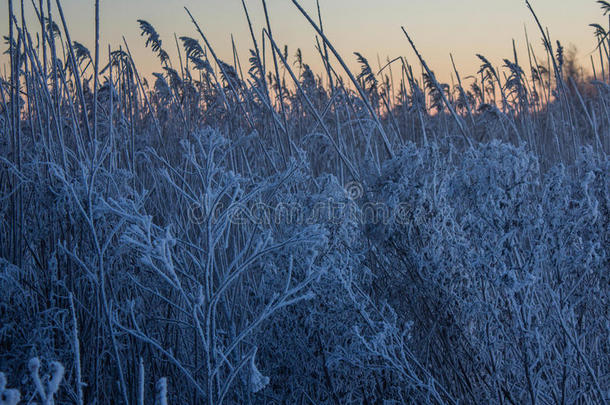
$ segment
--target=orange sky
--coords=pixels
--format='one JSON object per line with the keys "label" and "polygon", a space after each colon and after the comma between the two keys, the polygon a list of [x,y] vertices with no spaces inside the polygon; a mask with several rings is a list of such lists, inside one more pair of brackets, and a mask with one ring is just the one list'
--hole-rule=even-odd
{"label": "orange sky", "polygon": [[[462,77],[475,73],[480,63],[474,54],[481,53],[499,67],[503,58],[512,58],[512,39],[515,39],[520,52],[525,52],[524,26],[538,55],[543,55],[542,41],[524,1],[518,0],[356,0],[320,0],[326,32],[329,38],[351,67],[358,69],[353,51],[361,52],[376,69],[378,65],[377,58],[383,60],[405,55],[411,64],[416,65],[415,57],[400,29],[401,25],[405,26],[429,65],[443,81],[449,82],[451,78],[450,51],[453,55]],[[174,57],[174,66],[178,65],[173,34],[198,37],[183,7],[189,7],[221,58],[232,63],[231,38],[233,33],[243,66],[247,65],[247,50],[252,46],[240,0],[101,0],[101,37],[103,56],[107,57],[107,44],[118,47],[124,34],[134,55],[138,67],[145,76],[160,69],[160,65],[150,50],[145,48],[136,20],[140,18],[149,21],[162,36],[166,50]],[[543,24],[549,28],[553,40],[560,40],[566,47],[573,43],[578,49],[581,62],[590,69],[589,55],[596,45],[589,23],[609,24],[594,0],[532,0],[532,4]],[[288,45],[291,59],[299,46],[303,50],[304,61],[320,72],[321,63],[314,46],[315,42],[313,30],[289,0],[267,0],[276,42]],[[93,0],[63,0],[62,3],[72,38],[93,48]],[[259,37],[264,23],[261,0],[246,0]],[[314,13],[316,0],[299,0],[305,9]],[[7,32],[7,12],[3,10],[0,29],[4,36]],[[31,2],[25,1],[30,24],[34,25]],[[6,57],[2,56],[0,65],[6,65]],[[527,61],[525,53],[521,53],[523,64]]]}

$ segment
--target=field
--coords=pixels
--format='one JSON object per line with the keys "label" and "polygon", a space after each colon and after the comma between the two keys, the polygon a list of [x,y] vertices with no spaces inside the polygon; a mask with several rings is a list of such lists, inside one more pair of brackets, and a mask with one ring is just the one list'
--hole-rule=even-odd
{"label": "field", "polygon": [[[25,21],[17,1],[8,0],[9,31],[5,40],[10,66],[0,79],[0,372],[0,403],[154,404],[605,404],[610,399],[610,39],[605,27],[593,25],[597,46],[587,75],[561,43],[553,40],[529,2],[525,4],[540,30],[529,37],[544,44],[547,53],[538,56],[527,43],[528,60],[517,60],[517,51],[497,68],[482,54],[480,70],[467,76],[455,71],[453,85],[440,83],[405,29],[405,39],[419,59],[396,58],[375,69],[363,55],[339,55],[324,33],[322,14],[308,14],[296,0],[291,1],[313,28],[323,69],[314,73],[299,51],[292,55],[273,37],[270,18],[262,35],[253,30],[246,2],[242,1],[252,40],[249,60],[221,61],[196,18],[186,10],[200,37],[178,37],[179,59],[169,59],[169,41],[147,21],[138,21],[145,44],[159,58],[159,74],[141,76],[128,47],[88,49],[72,37],[59,0],[32,1],[38,20]],[[351,73],[344,60],[356,57],[362,69]],[[604,16],[610,13],[610,2],[598,1]]]}

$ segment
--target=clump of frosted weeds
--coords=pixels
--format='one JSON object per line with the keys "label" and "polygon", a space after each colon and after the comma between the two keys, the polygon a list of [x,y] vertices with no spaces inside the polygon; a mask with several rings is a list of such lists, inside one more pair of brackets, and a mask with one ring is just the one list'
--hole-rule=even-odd
{"label": "clump of frosted weeds", "polygon": [[10,389],[6,387],[7,383],[6,377],[4,373],[0,372],[0,405],[16,405],[20,400],[20,392],[16,389]]}
{"label": "clump of frosted weeds", "polygon": [[35,386],[37,392],[41,398],[43,405],[54,405],[54,398],[58,391],[64,375],[64,368],[62,364],[58,362],[50,362],[50,369],[51,373],[49,377],[46,390],[43,385],[40,375],[40,362],[38,358],[34,357],[28,362],[28,369]]}

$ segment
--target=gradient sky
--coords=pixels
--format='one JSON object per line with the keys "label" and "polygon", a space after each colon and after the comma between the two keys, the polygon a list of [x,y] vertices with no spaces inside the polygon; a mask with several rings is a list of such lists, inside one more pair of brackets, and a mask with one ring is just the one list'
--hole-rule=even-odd
{"label": "gradient sky", "polygon": [[[415,57],[400,29],[404,25],[429,65],[443,81],[450,81],[451,70],[449,53],[453,53],[460,75],[466,76],[477,72],[479,63],[475,53],[486,55],[496,66],[502,65],[502,58],[512,58],[512,39],[515,39],[521,55],[526,56],[524,26],[538,55],[543,55],[542,41],[530,13],[522,0],[366,0],[320,0],[326,34],[351,67],[357,67],[353,51],[361,52],[376,70],[378,56],[384,64],[387,57],[406,56],[411,64],[416,65]],[[141,18],[151,23],[161,35],[166,49],[174,58],[176,51],[173,33],[199,38],[182,6],[188,6],[221,58],[232,63],[231,38],[233,33],[244,67],[247,63],[247,50],[252,46],[240,0],[101,0],[101,32],[102,54],[106,59],[108,43],[117,48],[125,35],[139,69],[146,75],[160,70],[160,65],[150,50],[145,48],[136,20]],[[589,55],[595,47],[594,30],[587,25],[594,22],[607,25],[608,21],[594,0],[531,0],[532,4],[544,26],[549,28],[553,40],[560,40],[566,47],[573,43],[578,49],[581,62],[590,69]],[[267,0],[275,38],[278,43],[288,45],[291,61],[298,46],[302,49],[305,61],[318,71],[322,65],[314,47],[315,41],[314,31],[289,0]],[[72,39],[83,43],[92,49],[94,31],[93,0],[62,0]],[[265,21],[260,0],[246,0],[259,35]],[[301,5],[314,15],[316,0],[300,0]],[[3,35],[8,34],[6,14],[3,10],[0,26]],[[32,9],[31,1],[26,1],[26,9]],[[30,24],[36,23],[29,10]],[[0,65],[6,65],[5,55],[0,61]]]}

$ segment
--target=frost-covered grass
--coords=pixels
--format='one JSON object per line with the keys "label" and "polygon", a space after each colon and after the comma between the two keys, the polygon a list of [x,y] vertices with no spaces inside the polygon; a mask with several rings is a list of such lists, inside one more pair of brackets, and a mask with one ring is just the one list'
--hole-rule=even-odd
{"label": "frost-covered grass", "polygon": [[[23,21],[9,0],[11,74],[0,81],[0,368],[0,405],[37,401],[44,403],[371,404],[461,404],[465,403],[602,404],[610,401],[610,239],[610,132],[609,41],[604,27],[595,26],[600,45],[593,78],[582,77],[571,55],[543,33],[547,55],[533,55],[527,67],[507,59],[499,72],[484,56],[476,80],[464,79],[452,87],[438,82],[422,58],[413,67],[402,57],[377,71],[358,53],[361,72],[348,72],[321,29],[317,39],[325,70],[316,76],[297,52],[294,57],[275,43],[266,20],[262,38],[254,34],[250,61],[221,62],[194,17],[200,39],[181,37],[181,60],[170,60],[160,35],[147,21],[139,21],[145,43],[160,57],[160,70],[151,83],[139,75],[126,42],[121,48],[88,50],[70,37],[58,2],[34,2],[41,21]],[[304,14],[316,28],[322,17]],[[425,64],[423,77],[412,74]],[[608,13],[610,4],[599,2]]]}

